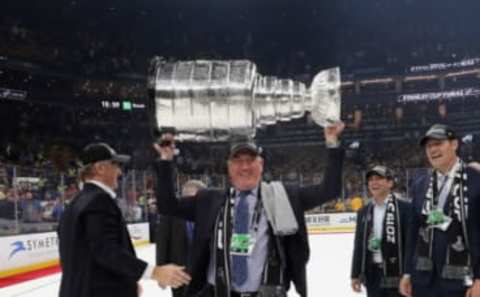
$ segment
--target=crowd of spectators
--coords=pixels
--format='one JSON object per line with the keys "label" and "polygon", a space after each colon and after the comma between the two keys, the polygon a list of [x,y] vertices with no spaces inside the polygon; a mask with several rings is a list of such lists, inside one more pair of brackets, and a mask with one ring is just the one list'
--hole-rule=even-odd
{"label": "crowd of spectators", "polygon": [[317,70],[333,65],[339,65],[349,73],[403,72],[408,66],[478,57],[480,48],[470,42],[476,35],[476,15],[472,13],[478,6],[478,2],[452,8],[449,3],[432,3],[438,13],[434,15],[429,14],[431,7],[420,1],[401,1],[381,3],[373,0],[360,3],[348,0],[332,2],[308,1],[304,3],[293,3],[289,1],[276,1],[272,3],[254,3],[239,5],[212,4],[216,13],[203,14],[206,3],[179,3],[170,5],[158,3],[139,3],[131,6],[111,3],[96,3],[92,6],[82,2],[53,1],[39,6],[33,2],[27,11],[20,3],[10,3],[3,7],[5,17],[0,21],[0,55],[9,59],[24,59],[90,76],[129,73],[145,74],[149,60],[154,54],[177,59],[232,59],[241,57],[255,61],[263,72],[273,75],[300,77],[310,77]]}
{"label": "crowd of spectators", "polygon": [[[55,168],[47,163],[41,164],[36,163],[27,168],[43,166],[43,170],[38,170],[30,173],[20,170],[20,166],[4,165],[0,166],[0,220],[3,224],[3,232],[13,232],[15,225],[11,223],[18,220],[23,231],[39,231],[54,227],[64,206],[71,198],[77,190],[74,170],[62,173],[64,186],[60,186],[60,177],[46,173],[56,172]],[[415,168],[423,168],[425,163],[422,150],[418,145],[418,141],[405,139],[393,141],[380,141],[373,143],[366,142],[353,148],[346,143],[348,157],[345,165],[343,189],[341,197],[315,210],[322,212],[343,212],[355,211],[369,199],[364,176],[365,171],[371,164],[382,163],[394,168],[396,175],[396,193],[401,197],[407,198],[410,185],[417,173]],[[306,185],[319,183],[322,178],[324,149],[322,144],[304,146],[292,146],[285,145],[265,147],[266,169],[265,174],[268,179],[282,179],[285,183]],[[200,178],[213,187],[221,188],[226,186],[224,156],[228,151],[227,147],[217,148],[213,152],[208,152],[207,145],[203,146],[182,144],[182,153],[178,160],[181,170],[178,181],[178,185],[191,178]],[[152,177],[142,170],[127,170],[124,175],[125,185],[122,189],[119,203],[124,212],[127,221],[156,220],[156,208],[152,184]],[[14,166],[16,170],[16,176],[26,180],[14,185],[12,175]],[[475,151],[476,143],[463,143],[462,147],[473,146],[469,151]],[[194,161],[196,165],[189,167],[189,162]]]}
{"label": "crowd of spectators", "polygon": [[[22,166],[0,163],[0,235],[5,235],[19,233],[54,231],[64,210],[78,191],[80,185],[76,177],[76,171],[72,170],[62,173],[56,173],[52,168],[44,167]],[[144,172],[136,172],[132,170],[124,174],[120,182],[122,186],[118,191],[119,199],[117,200],[127,222],[142,222],[154,219],[156,205],[153,193],[152,176]]]}
{"label": "crowd of spectators", "polygon": [[43,31],[23,23],[18,19],[6,17],[0,25],[0,36],[3,42],[0,46],[0,55],[7,59],[21,60],[46,65],[52,69],[68,70],[73,73],[87,75],[105,75],[114,73],[133,72],[145,73],[148,63],[148,59],[139,57],[133,48],[133,44],[129,42],[126,36],[119,38],[97,31],[85,31],[72,33],[68,31],[61,30],[53,31],[47,30]]}

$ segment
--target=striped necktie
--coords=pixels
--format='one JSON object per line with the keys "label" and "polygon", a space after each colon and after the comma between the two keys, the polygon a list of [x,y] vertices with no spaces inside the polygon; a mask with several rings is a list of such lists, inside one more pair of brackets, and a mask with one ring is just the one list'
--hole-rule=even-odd
{"label": "striped necktie", "polygon": [[[248,191],[243,191],[239,193],[239,200],[236,206],[235,211],[234,229],[234,233],[241,234],[249,234],[249,209],[248,207],[247,196],[252,192]],[[247,261],[247,256],[232,255],[232,275],[233,283],[239,286],[245,283],[247,279],[248,270]]]}

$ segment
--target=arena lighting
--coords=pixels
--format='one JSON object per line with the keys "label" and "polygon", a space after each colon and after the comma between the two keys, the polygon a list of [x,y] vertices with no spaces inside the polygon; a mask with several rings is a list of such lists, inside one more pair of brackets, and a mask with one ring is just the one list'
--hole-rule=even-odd
{"label": "arena lighting", "polygon": [[475,68],[477,69],[466,70],[454,72],[451,72],[445,75],[447,77],[451,77],[460,76],[476,74],[480,74],[480,68]]}
{"label": "arena lighting", "polygon": [[393,78],[377,78],[379,79],[375,79],[361,80],[360,83],[361,85],[376,84],[382,84],[392,82],[394,81]]}
{"label": "arena lighting", "polygon": [[345,81],[341,82],[341,84],[342,88],[344,86],[350,86],[354,85],[354,82],[352,81]]}
{"label": "arena lighting", "polygon": [[416,81],[429,80],[433,80],[438,78],[440,76],[436,75],[425,75],[421,76],[408,76],[404,78],[404,80],[405,82],[410,81]]}
{"label": "arena lighting", "polygon": [[0,99],[4,99],[16,101],[24,101],[27,97],[27,92],[23,90],[10,89],[6,88],[0,88]]}
{"label": "arena lighting", "polygon": [[309,112],[314,122],[322,126],[340,120],[341,92],[340,68],[327,69],[316,74],[309,88],[303,83],[295,80],[260,75],[255,64],[247,60],[203,60],[168,62],[160,58],[154,58],[149,68],[148,87],[150,96],[154,98],[156,124],[158,129],[175,128],[179,140],[204,141],[225,141],[236,135],[254,137],[256,128],[298,118]]}

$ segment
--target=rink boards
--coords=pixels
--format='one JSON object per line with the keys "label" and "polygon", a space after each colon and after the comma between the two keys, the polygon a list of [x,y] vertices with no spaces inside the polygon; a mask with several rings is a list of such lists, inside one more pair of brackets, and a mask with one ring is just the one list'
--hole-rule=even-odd
{"label": "rink boards", "polygon": [[[56,232],[28,234],[13,236],[0,237],[0,277],[2,278],[42,269],[52,267],[58,265],[58,240]],[[349,233],[354,232],[356,220],[356,213],[335,213],[333,214],[310,214],[305,217],[309,234]],[[131,237],[136,246],[149,243],[149,223],[139,223],[137,224],[129,224],[128,227]]]}
{"label": "rink boards", "polygon": [[[48,232],[46,233],[25,234],[21,235],[0,237],[0,278],[2,278],[55,266],[59,265],[58,244],[58,238],[56,232]],[[134,245],[149,244],[149,223],[139,223],[137,224],[129,224],[128,229]]]}
{"label": "rink boards", "polygon": [[305,216],[308,232],[310,234],[318,234],[341,233],[351,233],[355,231],[356,221],[357,216],[356,213],[333,213],[329,214],[311,214]]}

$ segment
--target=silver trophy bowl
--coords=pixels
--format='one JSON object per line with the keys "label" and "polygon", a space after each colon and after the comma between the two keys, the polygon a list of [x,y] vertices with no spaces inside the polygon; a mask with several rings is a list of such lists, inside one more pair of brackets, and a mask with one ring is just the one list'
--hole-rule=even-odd
{"label": "silver trophy bowl", "polygon": [[225,141],[234,136],[254,137],[256,128],[274,124],[280,121],[288,121],[302,117],[308,111],[317,125],[326,126],[340,119],[340,72],[338,68],[322,71],[316,75],[308,90],[304,83],[292,80],[260,75],[255,64],[246,60],[233,60],[229,61],[207,60],[169,62],[154,57],[151,63],[149,76],[147,82],[155,104],[155,121],[158,128],[176,128],[178,140],[207,141]]}

